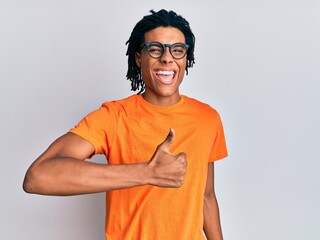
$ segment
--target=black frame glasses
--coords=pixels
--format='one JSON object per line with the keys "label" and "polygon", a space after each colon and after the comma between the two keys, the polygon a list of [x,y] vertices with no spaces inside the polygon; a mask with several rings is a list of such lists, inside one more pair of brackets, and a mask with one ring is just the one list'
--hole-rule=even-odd
{"label": "black frame glasses", "polygon": [[187,54],[187,50],[188,52],[189,45],[183,43],[177,42],[179,43],[169,44],[163,44],[159,42],[147,42],[142,45],[141,49],[142,51],[142,48],[146,47],[148,55],[153,58],[154,58],[158,59],[162,57],[165,51],[166,47],[168,47],[171,55],[174,59],[178,60],[184,58]]}

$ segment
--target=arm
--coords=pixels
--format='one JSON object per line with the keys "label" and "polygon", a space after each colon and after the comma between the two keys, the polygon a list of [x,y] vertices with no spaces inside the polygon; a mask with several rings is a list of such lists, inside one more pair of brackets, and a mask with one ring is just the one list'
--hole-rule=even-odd
{"label": "arm", "polygon": [[123,165],[116,165],[100,164],[84,161],[86,159],[94,153],[94,147],[90,142],[73,133],[68,133],[57,139],[28,169],[24,180],[23,187],[26,192],[49,195],[72,195],[102,192],[150,184],[162,187],[181,187],[186,170],[186,165],[185,154],[181,153],[175,156],[170,153],[169,148],[174,138],[174,131],[171,129],[169,134],[164,142],[158,146],[150,161],[142,163]]}
{"label": "arm", "polygon": [[208,240],[223,240],[222,231],[220,221],[219,209],[214,189],[214,164],[213,162],[208,164],[208,171],[207,180],[204,199],[204,207],[203,211],[204,215],[204,225],[203,229]]}

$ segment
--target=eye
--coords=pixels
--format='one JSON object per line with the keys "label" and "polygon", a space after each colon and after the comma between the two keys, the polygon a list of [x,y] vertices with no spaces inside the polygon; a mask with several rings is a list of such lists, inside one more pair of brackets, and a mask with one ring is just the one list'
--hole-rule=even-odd
{"label": "eye", "polygon": [[187,50],[185,46],[186,45],[180,44],[174,44],[172,47],[171,52],[174,57],[178,59],[179,59],[185,56]]}
{"label": "eye", "polygon": [[158,47],[152,46],[154,47],[149,47],[149,52],[156,53],[161,53],[162,51],[162,49]]}
{"label": "eye", "polygon": [[184,53],[185,51],[185,49],[181,47],[174,47],[172,50],[172,52],[179,53]]}
{"label": "eye", "polygon": [[149,52],[152,53],[156,53],[154,54],[161,53],[162,53],[163,49],[161,45],[154,43],[155,44],[151,44],[148,49]]}

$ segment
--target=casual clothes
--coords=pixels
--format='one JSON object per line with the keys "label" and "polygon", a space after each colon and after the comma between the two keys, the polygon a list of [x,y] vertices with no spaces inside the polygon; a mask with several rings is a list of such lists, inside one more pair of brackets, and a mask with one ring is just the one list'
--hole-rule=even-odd
{"label": "casual clothes", "polygon": [[125,99],[104,103],[99,110],[94,111],[81,120],[79,124],[70,131],[86,139],[92,143],[95,149],[95,154],[105,154],[109,164],[128,164],[149,161],[157,147],[166,137],[171,127],[175,130],[176,136],[170,148],[171,153],[176,154],[180,152],[185,152],[187,156],[186,160],[188,165],[184,183],[181,188],[164,188],[148,185],[107,192],[106,199],[106,240],[186,240],[205,239],[202,231],[203,225],[203,204],[207,175],[208,163],[226,157],[227,152],[222,124],[218,112],[208,105],[183,95],[181,99],[177,104],[166,106],[157,106],[145,101],[141,95],[134,95]]}

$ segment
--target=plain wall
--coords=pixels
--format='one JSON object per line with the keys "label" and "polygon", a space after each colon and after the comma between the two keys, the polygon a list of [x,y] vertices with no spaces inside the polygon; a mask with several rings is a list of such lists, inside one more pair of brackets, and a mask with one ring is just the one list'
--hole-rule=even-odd
{"label": "plain wall", "polygon": [[[41,240],[72,239],[83,240],[104,238],[104,193],[69,197],[54,197],[25,194],[22,189],[23,176],[28,167],[49,145],[52,141],[75,125],[84,115],[97,108],[105,101],[123,98],[134,93],[130,91],[130,83],[125,78],[127,66],[126,42],[134,26],[150,9],[159,10],[163,8],[175,10],[189,21],[196,37],[195,64],[182,84],[180,92],[208,103],[219,111],[223,120],[230,157],[216,163],[215,181],[225,240],[265,240],[274,239],[309,240],[320,239],[319,227],[320,217],[320,176],[319,172],[320,114],[320,1],[305,0],[249,1],[226,0],[200,1],[138,1],[92,1],[86,0],[70,1],[36,1],[0,0],[0,95],[1,113],[0,136],[1,158],[0,239],[20,239]],[[93,159],[99,162],[105,161],[101,155]]]}

